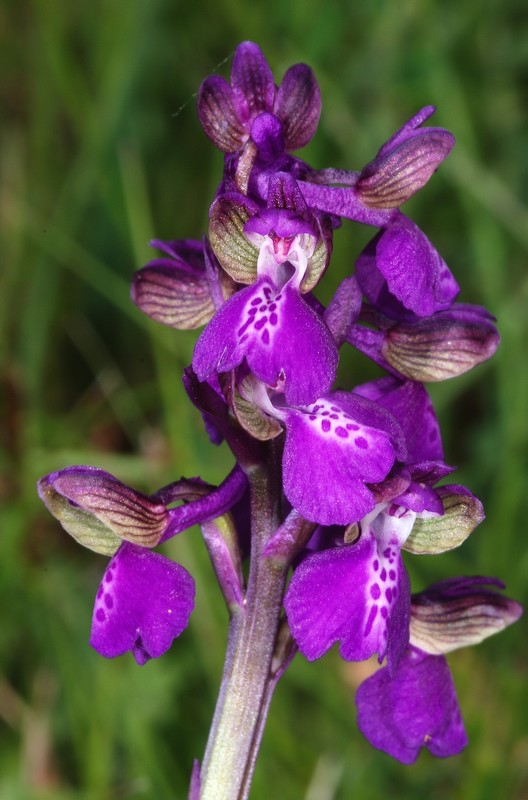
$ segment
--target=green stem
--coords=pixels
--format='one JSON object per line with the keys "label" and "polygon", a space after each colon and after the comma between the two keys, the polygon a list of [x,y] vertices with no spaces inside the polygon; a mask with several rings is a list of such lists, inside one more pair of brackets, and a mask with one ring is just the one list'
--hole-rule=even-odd
{"label": "green stem", "polygon": [[262,467],[250,473],[252,516],[252,535],[250,571],[245,605],[234,613],[230,625],[226,661],[217,706],[201,771],[200,800],[244,800],[248,795],[265,716],[276,677],[272,672],[272,662],[277,640],[287,570],[287,566],[274,560],[262,557],[262,550],[277,526],[275,493],[272,489],[267,471]]}

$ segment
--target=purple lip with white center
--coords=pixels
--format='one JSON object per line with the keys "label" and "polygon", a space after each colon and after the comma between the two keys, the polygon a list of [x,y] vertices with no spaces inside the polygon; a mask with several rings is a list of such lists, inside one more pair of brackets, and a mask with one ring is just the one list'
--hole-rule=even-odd
{"label": "purple lip with white center", "polygon": [[241,364],[244,358],[253,374],[269,386],[275,386],[284,379],[286,401],[294,405],[309,402],[330,389],[337,367],[337,348],[328,328],[319,316],[304,300],[298,291],[288,283],[278,290],[270,280],[263,278],[255,284],[238,292],[222,306],[202,333],[195,347],[193,358],[193,368],[200,381],[206,380],[215,372],[228,372]]}

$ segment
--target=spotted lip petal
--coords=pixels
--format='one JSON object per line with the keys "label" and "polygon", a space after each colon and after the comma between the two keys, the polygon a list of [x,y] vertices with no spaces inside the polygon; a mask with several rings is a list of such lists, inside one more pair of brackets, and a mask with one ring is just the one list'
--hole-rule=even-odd
{"label": "spotted lip petal", "polygon": [[97,593],[93,616],[90,643],[95,650],[105,657],[115,657],[131,650],[138,664],[144,664],[147,660],[161,656],[186,627],[194,605],[194,580],[184,568],[161,555],[128,543],[124,543],[109,564]]}
{"label": "spotted lip petal", "polygon": [[205,380],[215,372],[227,372],[240,365],[245,358],[252,372],[269,386],[274,386],[283,378],[287,402],[295,405],[309,402],[328,390],[334,378],[337,365],[337,349],[329,331],[318,315],[312,310],[295,289],[287,285],[278,291],[269,280],[264,279],[240,291],[222,306],[198,339],[193,356],[193,368],[200,381]]}
{"label": "spotted lip petal", "polygon": [[356,702],[358,710],[358,727],[371,744],[404,764],[412,764],[417,758],[422,747],[427,747],[433,755],[442,758],[458,754],[468,744],[451,675],[445,658],[430,656],[414,648],[409,648],[392,678],[387,668],[383,668],[362,683],[356,694]]}
{"label": "spotted lip petal", "polygon": [[373,403],[351,396],[343,397],[344,393],[334,393],[302,409],[284,409],[282,413],[286,427],[286,439],[283,460],[283,478],[285,494],[290,502],[306,519],[325,525],[347,525],[360,519],[375,507],[375,498],[367,483],[376,483],[386,477],[395,459],[395,447],[391,433],[397,425],[388,414]]}
{"label": "spotted lip petal", "polygon": [[308,556],[295,571],[285,599],[285,607],[291,631],[302,653],[310,660],[320,658],[335,642],[340,641],[340,654],[344,659],[358,661],[379,654],[380,662],[390,648],[390,661],[397,663],[408,642],[410,603],[409,581],[401,560],[397,543],[387,543],[380,552],[376,538],[368,532],[354,545],[333,548]]}

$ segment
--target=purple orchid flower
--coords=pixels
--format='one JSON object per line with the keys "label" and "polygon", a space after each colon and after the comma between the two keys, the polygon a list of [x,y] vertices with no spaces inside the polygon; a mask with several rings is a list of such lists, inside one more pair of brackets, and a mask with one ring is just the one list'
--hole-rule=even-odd
{"label": "purple orchid flower", "polygon": [[123,543],[108,565],[97,593],[94,608],[90,641],[91,646],[104,657],[113,658],[131,650],[137,663],[141,665],[150,659],[158,657],[168,650],[174,639],[180,635],[187,626],[194,604],[195,585],[192,577],[182,566],[157,553],[130,543]]}
{"label": "purple orchid flower", "polygon": [[284,493],[292,506],[307,520],[324,525],[346,525],[356,522],[375,508],[376,496],[368,484],[377,484],[387,476],[396,458],[403,457],[404,445],[401,431],[395,419],[376,403],[346,392],[332,392],[305,406],[286,405],[283,394],[272,394],[271,399],[265,385],[253,380],[247,380],[241,389],[247,400],[253,403],[270,417],[280,421],[286,430],[282,463]]}
{"label": "purple orchid flower", "polygon": [[244,42],[237,47],[233,60],[230,84],[220,76],[210,76],[202,83],[198,96],[198,115],[205,132],[216,147],[228,154],[240,152],[251,138],[263,160],[272,160],[285,151],[293,151],[306,145],[315,133],[321,110],[320,91],[312,70],[306,64],[298,64],[289,68],[277,90],[271,70],[259,47],[251,42]]}
{"label": "purple orchid flower", "polygon": [[[299,185],[308,205],[327,213],[375,226],[385,226],[392,220],[398,208],[424,186],[441,163],[449,154],[454,144],[454,136],[449,132],[441,128],[420,127],[436,110],[434,106],[427,106],[415,115],[380,148],[376,157],[360,172],[350,172],[332,169],[312,171],[307,181],[301,181]],[[330,184],[344,184],[340,188]]]}
{"label": "purple orchid flower", "polygon": [[[209,521],[224,514],[239,500],[246,488],[246,478],[237,466],[217,490],[196,479],[189,481],[182,480],[163,488],[150,498],[132,489],[105,471],[94,467],[74,466],[46,476],[38,482],[39,495],[51,512],[79,543],[100,553],[113,556],[96,595],[90,643],[102,656],[114,657],[131,650],[137,662],[142,665],[149,659],[162,655],[187,626],[194,604],[194,580],[182,566],[150,549],[193,525]],[[221,567],[232,582],[230,562],[224,557]],[[184,504],[174,508],[166,507],[177,500],[185,500]]]}
{"label": "purple orchid flower", "polygon": [[[211,211],[211,238],[222,264],[235,280],[253,284],[238,292],[219,309],[198,340],[193,354],[193,369],[201,381],[216,373],[229,372],[245,360],[252,372],[269,386],[283,385],[288,404],[308,403],[329,390],[336,373],[338,354],[332,335],[322,319],[302,297],[318,280],[328,261],[330,245],[317,220],[310,214],[293,178],[285,173],[274,177],[267,209],[259,210],[256,204],[239,195],[222,195]],[[227,249],[235,255],[231,258],[221,258]],[[229,244],[231,237],[239,244],[235,249]]]}
{"label": "purple orchid flower", "polygon": [[289,625],[300,651],[310,660],[318,659],[339,640],[341,656],[347,660],[361,661],[378,654],[380,661],[387,655],[391,667],[397,664],[409,641],[410,583],[400,555],[401,548],[412,527],[413,521],[412,515],[398,514],[399,509],[391,516],[377,508],[360,523],[360,537],[357,543],[330,548],[307,556],[295,570],[284,601]]}
{"label": "purple orchid flower", "polygon": [[[357,540],[350,545],[338,540],[337,545],[307,555],[294,572],[285,600],[285,606],[291,630],[301,652],[311,660],[319,658],[336,642],[340,641],[340,653],[346,660],[364,660],[377,653],[380,661],[387,655],[390,670],[394,669],[407,647],[409,634],[410,586],[401,553],[418,517],[444,514],[441,498],[431,485],[452,470],[442,462],[443,455],[438,424],[425,389],[421,385],[410,382],[403,384],[389,377],[358,388],[355,392],[383,409],[398,423],[405,441],[405,448],[399,447],[400,463],[372,493],[378,502],[368,510],[359,523]],[[336,474],[331,481],[338,483]],[[349,517],[348,524],[357,520]]]}
{"label": "purple orchid flower", "polygon": [[372,745],[405,764],[413,764],[424,746],[435,756],[443,758],[458,754],[468,743],[451,674],[444,654],[460,647],[478,643],[516,621],[523,611],[520,605],[487,587],[505,588],[501,582],[491,578],[472,577],[452,579],[438,583],[412,598],[410,645],[395,669],[382,668],[360,685],[356,695],[359,728]]}
{"label": "purple orchid flower", "polygon": [[404,764],[413,764],[423,746],[437,757],[446,757],[458,754],[468,743],[452,678],[445,658],[432,656],[410,647],[399,663],[397,674],[392,678],[387,668],[382,668],[361,685],[355,695],[358,708],[358,727],[373,746],[386,752]]}

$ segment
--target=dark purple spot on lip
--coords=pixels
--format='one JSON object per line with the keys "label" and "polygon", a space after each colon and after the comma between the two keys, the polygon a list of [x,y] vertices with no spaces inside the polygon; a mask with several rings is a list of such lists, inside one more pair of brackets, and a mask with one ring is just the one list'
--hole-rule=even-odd
{"label": "dark purple spot on lip", "polygon": [[381,609],[381,616],[385,619],[387,618],[388,614],[388,610],[386,606],[382,606]]}
{"label": "dark purple spot on lip", "polygon": [[113,575],[110,569],[108,568],[105,575],[105,580],[108,584],[109,583],[113,580]]}
{"label": "dark purple spot on lip", "polygon": [[395,580],[396,576],[396,574],[395,570],[391,569],[390,571],[389,569],[389,577],[391,580]]}
{"label": "dark purple spot on lip", "polygon": [[278,317],[276,313],[271,313],[270,316],[269,320],[271,325],[274,326],[278,323]]}
{"label": "dark purple spot on lip", "polygon": [[104,598],[104,602],[106,606],[108,609],[112,609],[114,604],[113,597],[109,594],[105,594]]}
{"label": "dark purple spot on lip", "polygon": [[251,300],[251,304],[252,306],[256,306],[263,302],[261,297],[256,297]]}
{"label": "dark purple spot on lip", "polygon": [[317,415],[313,414],[311,415],[309,415],[309,420],[311,420],[312,421],[317,419]]}
{"label": "dark purple spot on lip", "polygon": [[331,427],[331,423],[326,419],[324,419],[321,424],[321,427],[322,431],[326,433],[330,431]]}
{"label": "dark purple spot on lip", "polygon": [[340,412],[341,410],[340,408],[333,406],[331,406],[330,409],[331,411],[336,412]]}
{"label": "dark purple spot on lip", "polygon": [[347,430],[352,431],[354,431],[359,430],[359,426],[355,424],[349,423],[347,423],[346,426]]}
{"label": "dark purple spot on lip", "polygon": [[327,410],[325,410],[321,412],[321,416],[328,416],[330,412]]}
{"label": "dark purple spot on lip", "polygon": [[357,447],[364,449],[368,448],[368,443],[366,439],[362,437],[356,437],[354,441]]}
{"label": "dark purple spot on lip", "polygon": [[269,311],[272,312],[276,310],[277,306],[278,305],[274,302],[269,305]]}
{"label": "dark purple spot on lip", "polygon": [[257,313],[257,309],[255,305],[248,310],[248,315],[252,317]]}
{"label": "dark purple spot on lip", "polygon": [[260,306],[258,310],[260,311],[258,312],[265,312],[267,309],[267,305],[264,304]]}
{"label": "dark purple spot on lip", "polygon": [[349,435],[347,431],[341,426],[337,426],[335,430],[335,433],[340,437],[344,439],[348,438]]}
{"label": "dark purple spot on lip", "polygon": [[281,300],[282,299],[282,295],[280,293],[276,296],[275,301],[277,302]]}
{"label": "dark purple spot on lip", "polygon": [[385,568],[383,568],[380,574],[380,579],[384,582],[386,581],[387,577],[387,572]]}
{"label": "dark purple spot on lip", "polygon": [[385,549],[383,552],[384,557],[387,558],[390,556],[391,552],[391,551],[390,547],[386,548]]}
{"label": "dark purple spot on lip", "polygon": [[373,563],[373,568],[375,572],[378,571],[379,567],[379,561],[376,559]]}
{"label": "dark purple spot on lip", "polygon": [[102,586],[100,586],[98,590],[96,598],[99,599],[101,598],[104,592],[104,590]]}
{"label": "dark purple spot on lip", "polygon": [[107,616],[102,608],[99,608],[96,613],[96,617],[99,622],[103,622]]}
{"label": "dark purple spot on lip", "polygon": [[266,327],[263,332],[261,338],[264,343],[266,345],[270,343],[270,338],[268,329]]}
{"label": "dark purple spot on lip", "polygon": [[370,593],[373,599],[377,600],[380,596],[381,595],[381,591],[379,585],[375,582],[370,588]]}
{"label": "dark purple spot on lip", "polygon": [[386,589],[385,594],[388,602],[390,603],[392,599],[392,591],[390,587]]}
{"label": "dark purple spot on lip", "polygon": [[244,343],[249,337],[250,336],[246,333],[239,339],[240,343]]}
{"label": "dark purple spot on lip", "polygon": [[264,327],[268,320],[267,316],[263,316],[258,320],[257,321],[254,326],[256,330],[260,330]]}
{"label": "dark purple spot on lip", "polygon": [[313,413],[316,413],[322,406],[318,404],[315,404],[312,409]]}
{"label": "dark purple spot on lip", "polygon": [[337,414],[330,414],[330,418],[335,420],[339,419],[339,415]]}

